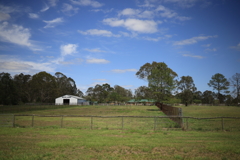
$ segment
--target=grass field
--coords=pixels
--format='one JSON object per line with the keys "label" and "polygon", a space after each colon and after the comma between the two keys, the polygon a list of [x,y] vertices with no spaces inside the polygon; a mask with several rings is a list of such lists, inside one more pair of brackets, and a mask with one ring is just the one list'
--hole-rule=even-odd
{"label": "grass field", "polygon": [[[29,125],[24,128],[19,127],[13,128],[0,128],[0,160],[14,160],[57,159],[61,160],[68,159],[127,159],[125,160],[138,159],[142,160],[151,159],[172,159],[181,160],[185,159],[208,160],[216,159],[217,160],[236,160],[240,159],[240,131],[235,130],[229,131],[199,131],[193,130],[187,131],[171,130],[165,129],[153,130],[152,126],[149,126],[149,129],[130,128],[124,129],[109,129],[109,127],[101,127],[93,129],[85,129],[77,127],[60,128],[59,125],[54,125],[55,120],[59,124],[60,119],[45,117],[40,117],[41,121],[45,121],[48,125],[32,128]],[[163,116],[163,113],[158,111],[155,106],[82,106],[78,107],[74,107],[58,109],[53,109],[37,111],[21,112],[16,114],[60,115],[80,115],[125,116]],[[240,108],[224,106],[219,107],[207,106],[190,106],[188,107],[182,107],[184,116],[201,117],[210,117],[229,116],[240,117]],[[24,118],[29,118],[25,121],[31,121],[30,117],[18,117],[17,122],[24,121]],[[70,123],[80,121],[74,118],[64,121]],[[238,122],[232,122],[240,125]]]}

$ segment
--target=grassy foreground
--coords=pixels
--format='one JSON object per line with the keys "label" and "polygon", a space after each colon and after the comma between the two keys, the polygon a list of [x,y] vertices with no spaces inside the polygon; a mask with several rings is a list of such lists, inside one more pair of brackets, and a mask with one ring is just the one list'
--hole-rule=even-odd
{"label": "grassy foreground", "polygon": [[[53,125],[33,128],[29,127],[25,128],[0,128],[0,160],[41,160],[54,159],[58,160],[73,159],[124,159],[129,160],[134,159],[147,160],[145,159],[182,160],[210,160],[214,159],[219,160],[236,160],[240,159],[240,131],[179,131],[159,130],[123,129],[125,130],[117,129],[100,128],[92,130],[90,129],[68,128],[60,128]],[[81,107],[75,107],[59,109],[23,112],[18,114],[67,115],[125,115],[159,116],[164,115],[156,109],[155,106],[137,106],[127,107],[121,106],[115,107],[103,106],[87,107],[83,106]],[[209,106],[190,106],[188,107],[183,107],[184,116],[202,117],[219,116],[239,116],[240,107],[220,108]],[[46,123],[51,123],[47,118]]]}
{"label": "grassy foreground", "polygon": [[185,159],[208,160],[214,159],[225,160],[236,160],[240,159],[240,136],[239,132],[220,132],[172,131],[155,131],[127,130],[90,130],[46,128],[6,128],[0,130],[0,160],[28,160],[57,159],[61,160],[68,159],[103,159],[101,160],[110,159],[139,159],[143,160],[150,159]]}

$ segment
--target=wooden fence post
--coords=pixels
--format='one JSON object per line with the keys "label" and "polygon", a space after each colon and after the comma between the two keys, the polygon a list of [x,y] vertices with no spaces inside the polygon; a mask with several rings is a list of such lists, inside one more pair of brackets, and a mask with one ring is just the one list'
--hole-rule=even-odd
{"label": "wooden fence post", "polygon": [[13,122],[12,126],[15,127],[15,115],[13,115]]}
{"label": "wooden fence post", "polygon": [[34,115],[32,115],[32,127],[34,127]]}
{"label": "wooden fence post", "polygon": [[61,118],[61,129],[63,126],[63,115]]}
{"label": "wooden fence post", "polygon": [[122,131],[124,127],[124,117],[122,117]]}
{"label": "wooden fence post", "polygon": [[224,121],[222,117],[222,131],[224,131]]}
{"label": "wooden fence post", "polygon": [[156,117],[154,117],[154,132],[156,129]]}
{"label": "wooden fence post", "polygon": [[93,129],[93,117],[91,117],[91,129]]}

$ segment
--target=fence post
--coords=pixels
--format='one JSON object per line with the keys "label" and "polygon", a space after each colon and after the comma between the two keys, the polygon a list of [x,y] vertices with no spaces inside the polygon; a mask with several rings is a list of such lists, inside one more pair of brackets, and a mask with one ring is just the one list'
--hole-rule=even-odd
{"label": "fence post", "polygon": [[222,117],[222,131],[224,131],[224,121]]}
{"label": "fence post", "polygon": [[154,117],[154,132],[156,129],[156,117]]}
{"label": "fence post", "polygon": [[188,118],[186,118],[186,130],[188,130]]}
{"label": "fence post", "polygon": [[122,117],[122,131],[124,127],[124,117]]}
{"label": "fence post", "polygon": [[34,127],[34,115],[32,115],[32,127]]}
{"label": "fence post", "polygon": [[179,124],[183,130],[184,124],[183,126],[183,122],[182,115],[183,117],[182,108],[179,108],[178,111],[178,116],[182,116],[180,117],[179,118]]}
{"label": "fence post", "polygon": [[13,115],[13,122],[12,126],[15,127],[15,115]]}
{"label": "fence post", "polygon": [[63,126],[63,115],[61,118],[61,129]]}
{"label": "fence post", "polygon": [[93,117],[91,117],[91,130],[93,126]]}

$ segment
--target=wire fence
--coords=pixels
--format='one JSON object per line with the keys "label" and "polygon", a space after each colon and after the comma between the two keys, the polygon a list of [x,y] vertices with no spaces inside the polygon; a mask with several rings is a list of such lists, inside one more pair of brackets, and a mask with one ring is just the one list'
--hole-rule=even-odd
{"label": "wire fence", "polygon": [[[89,116],[81,115],[12,115],[14,114],[6,115],[1,114],[0,117],[0,126],[3,127],[42,127],[65,128],[93,129],[110,129],[127,130],[132,129],[137,130],[141,129],[142,130],[186,130],[209,131],[240,131],[240,117],[217,117],[199,118],[191,117],[169,116],[95,116],[87,115]],[[180,125],[171,119],[176,118],[182,119],[182,124]]]}

